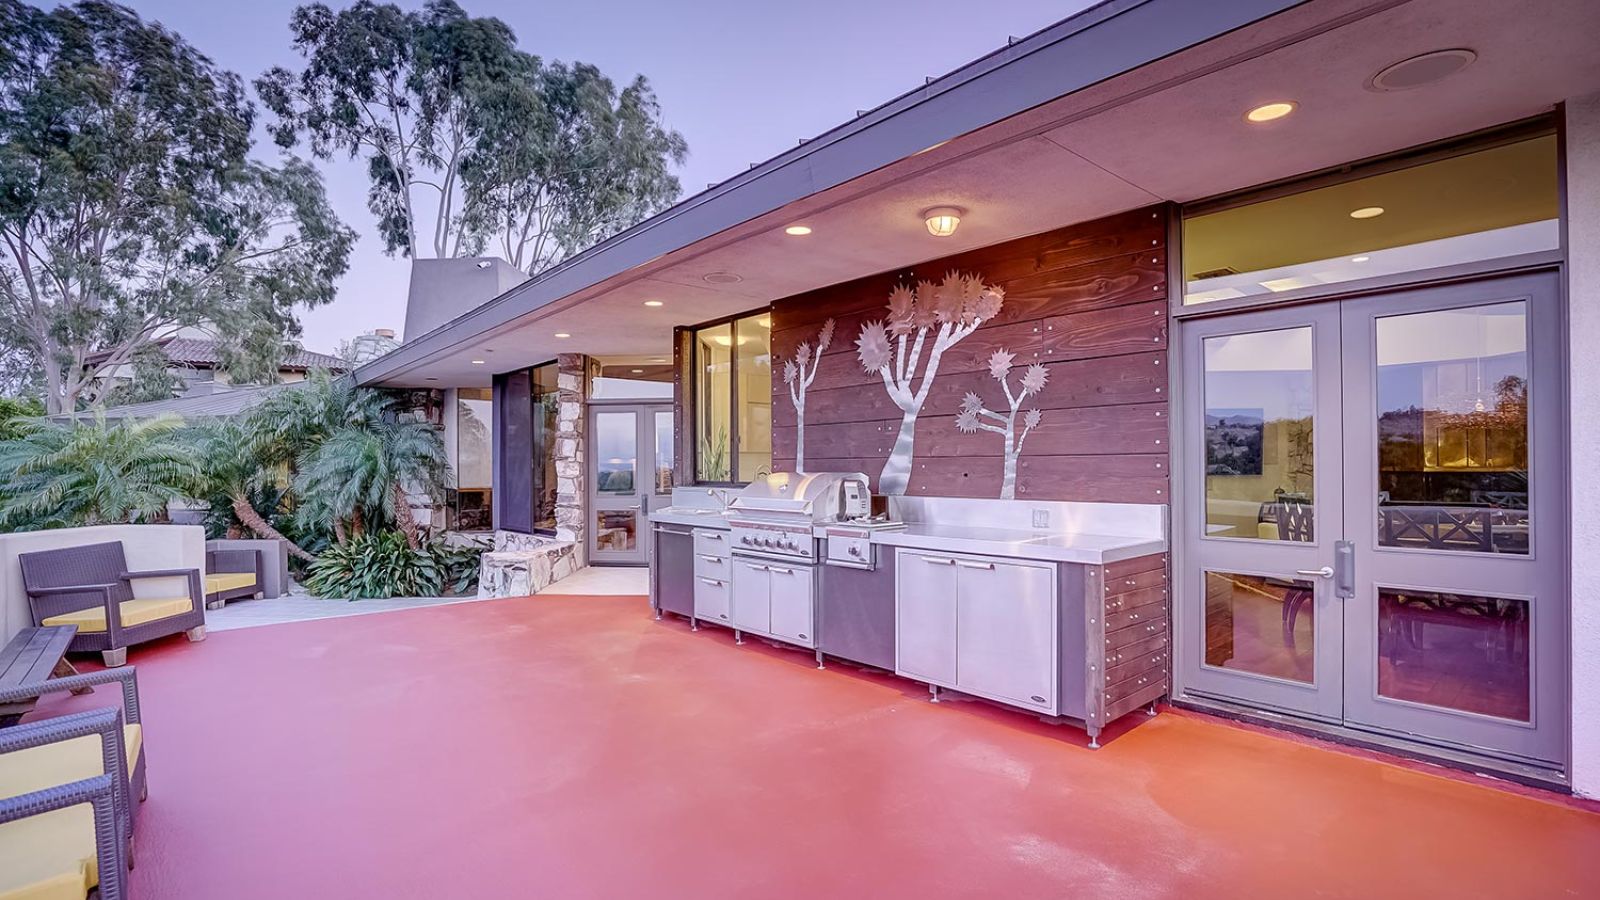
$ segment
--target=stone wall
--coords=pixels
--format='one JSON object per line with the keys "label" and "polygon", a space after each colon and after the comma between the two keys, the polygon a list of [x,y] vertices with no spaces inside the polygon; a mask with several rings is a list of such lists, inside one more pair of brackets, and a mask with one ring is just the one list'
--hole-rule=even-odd
{"label": "stone wall", "polygon": [[585,399],[587,395],[588,357],[581,354],[559,354],[558,359],[558,402],[555,462],[557,479],[556,515],[557,539],[573,543],[576,565],[581,568],[587,561],[587,523],[586,426]]}

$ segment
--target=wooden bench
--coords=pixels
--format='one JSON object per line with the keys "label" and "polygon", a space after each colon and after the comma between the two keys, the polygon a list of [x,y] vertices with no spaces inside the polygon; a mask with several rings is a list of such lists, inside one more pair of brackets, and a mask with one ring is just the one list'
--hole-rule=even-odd
{"label": "wooden bench", "polygon": [[[0,651],[0,689],[36,683],[54,677],[64,677],[78,674],[76,669],[63,657],[77,630],[76,625],[25,627]],[[13,726],[35,706],[36,700],[30,700],[0,705],[0,727]],[[93,688],[80,688],[71,692],[75,694],[89,693]]]}

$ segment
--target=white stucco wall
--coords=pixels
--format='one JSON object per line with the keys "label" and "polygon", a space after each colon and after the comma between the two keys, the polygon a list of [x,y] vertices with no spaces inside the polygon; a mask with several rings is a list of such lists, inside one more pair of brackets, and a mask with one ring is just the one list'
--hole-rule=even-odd
{"label": "white stucco wall", "polygon": [[1572,522],[1572,775],[1575,793],[1600,798],[1600,565],[1600,456],[1600,368],[1591,364],[1596,347],[1600,349],[1600,93],[1568,102],[1566,129],[1570,331],[1571,369],[1570,397]]}
{"label": "white stucco wall", "polygon": [[[20,629],[32,624],[30,609],[23,587],[18,554],[101,542],[122,541],[127,562],[131,570],[188,568],[204,570],[205,532],[201,526],[175,525],[105,525],[88,527],[0,534],[0,646]],[[173,596],[187,592],[187,584],[178,579],[153,579],[135,582],[133,588],[134,596]]]}

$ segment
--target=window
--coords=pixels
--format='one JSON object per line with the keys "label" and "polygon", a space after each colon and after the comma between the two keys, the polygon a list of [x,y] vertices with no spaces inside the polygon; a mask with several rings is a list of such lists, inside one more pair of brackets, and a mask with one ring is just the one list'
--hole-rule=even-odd
{"label": "window", "polygon": [[1186,306],[1250,296],[1257,296],[1559,248],[1559,199],[1556,137],[1545,135],[1383,172],[1189,217],[1184,220],[1183,255]]}
{"label": "window", "polygon": [[462,388],[457,390],[454,431],[456,447],[456,482],[453,529],[466,531],[489,530],[492,526],[492,461],[493,407],[490,388]]}
{"label": "window", "polygon": [[532,368],[531,373],[533,495],[533,529],[537,532],[555,533],[556,525],[556,499],[557,489],[556,458],[558,395],[556,362]]}
{"label": "window", "polygon": [[697,329],[692,340],[695,475],[698,482],[746,483],[771,472],[772,443],[772,398],[770,344],[771,316],[764,312]]}

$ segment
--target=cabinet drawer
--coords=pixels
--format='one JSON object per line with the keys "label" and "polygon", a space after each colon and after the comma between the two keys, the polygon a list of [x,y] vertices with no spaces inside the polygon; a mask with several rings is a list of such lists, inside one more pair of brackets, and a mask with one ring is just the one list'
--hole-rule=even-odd
{"label": "cabinet drawer", "polygon": [[1142,573],[1153,571],[1164,571],[1166,566],[1166,554],[1154,554],[1120,561],[1106,565],[1103,572],[1105,585],[1114,585]]}
{"label": "cabinet drawer", "polygon": [[694,613],[696,618],[727,624],[731,619],[729,580],[697,576],[694,581]]}
{"label": "cabinet drawer", "polygon": [[694,572],[697,577],[711,578],[725,581],[731,578],[730,558],[726,556],[718,556],[709,554],[695,553],[694,558]]}
{"label": "cabinet drawer", "polygon": [[1124,654],[1123,661],[1113,665],[1108,658],[1105,670],[1105,683],[1113,685],[1147,671],[1166,671],[1169,653],[1163,642],[1161,646],[1148,652],[1136,654]]}
{"label": "cabinet drawer", "polygon": [[1148,691],[1157,687],[1165,688],[1166,678],[1164,669],[1151,669],[1126,679],[1105,689],[1103,696],[1104,705],[1111,708],[1119,701]]}
{"label": "cabinet drawer", "polygon": [[1107,633],[1159,619],[1164,621],[1166,614],[1166,604],[1159,598],[1156,602],[1105,613],[1105,629]]}
{"label": "cabinet drawer", "polygon": [[1167,589],[1160,585],[1106,597],[1104,603],[1104,608],[1107,614],[1148,604],[1163,602],[1167,596]]}
{"label": "cabinet drawer", "polygon": [[1146,638],[1159,635],[1165,638],[1167,626],[1166,618],[1164,614],[1159,617],[1147,620],[1107,633],[1105,637],[1105,645],[1107,652],[1136,643]]}
{"label": "cabinet drawer", "polygon": [[1107,669],[1124,664],[1159,651],[1168,651],[1168,638],[1164,632],[1157,634],[1144,634],[1142,628],[1137,631],[1127,630],[1135,639],[1114,649],[1108,648],[1104,655],[1104,664]]}
{"label": "cabinet drawer", "polygon": [[705,528],[697,528],[694,533],[694,550],[697,555],[707,555],[725,557],[730,555],[730,532],[725,530]]}

